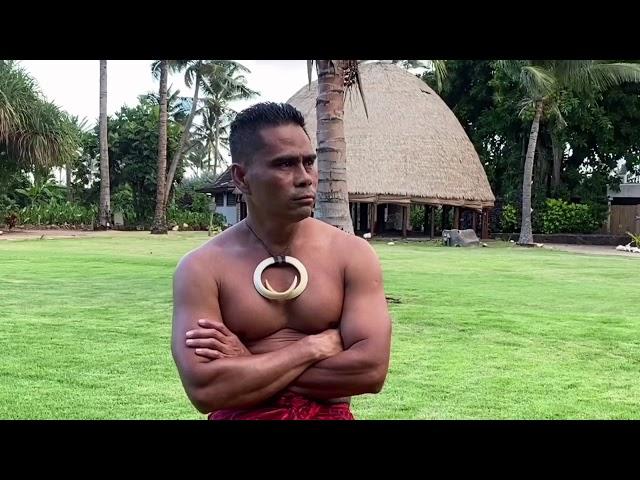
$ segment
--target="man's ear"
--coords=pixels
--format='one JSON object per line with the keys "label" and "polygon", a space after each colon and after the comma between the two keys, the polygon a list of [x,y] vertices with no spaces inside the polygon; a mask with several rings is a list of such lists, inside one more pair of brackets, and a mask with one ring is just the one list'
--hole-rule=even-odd
{"label": "man's ear", "polygon": [[232,164],[231,168],[232,178],[237,188],[244,194],[250,194],[250,188],[246,178],[246,167],[242,165],[238,164]]}

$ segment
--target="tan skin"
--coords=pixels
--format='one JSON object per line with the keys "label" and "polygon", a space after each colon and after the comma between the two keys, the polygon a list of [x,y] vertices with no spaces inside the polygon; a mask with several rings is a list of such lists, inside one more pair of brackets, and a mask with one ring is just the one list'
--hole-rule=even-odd
{"label": "tan skin", "polygon": [[[174,275],[174,307],[172,351],[184,387],[193,404],[204,413],[226,408],[249,408],[259,405],[285,389],[320,401],[343,402],[353,395],[379,392],[386,378],[389,362],[391,327],[383,287],[381,269],[375,253],[367,242],[310,217],[312,211],[318,179],[314,152],[307,134],[297,125],[289,124],[261,129],[262,146],[250,158],[233,165],[233,179],[247,200],[248,215],[245,220],[226,230],[182,259]],[[289,245],[289,253],[304,263],[309,275],[309,285],[299,297],[284,302],[264,299],[254,288],[252,279],[255,266],[270,254],[244,223],[249,224],[273,254],[282,254]],[[266,269],[262,276],[278,291],[287,290],[297,272],[291,266]]]}

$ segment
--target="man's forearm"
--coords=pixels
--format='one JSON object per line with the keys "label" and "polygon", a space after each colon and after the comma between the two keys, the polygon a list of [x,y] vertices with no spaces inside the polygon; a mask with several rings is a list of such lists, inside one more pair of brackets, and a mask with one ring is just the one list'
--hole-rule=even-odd
{"label": "man's forearm", "polygon": [[247,408],[258,404],[284,389],[309,366],[327,357],[319,353],[312,343],[303,339],[279,350],[263,354],[225,358],[202,364],[190,396],[193,403],[203,413],[223,408]]}
{"label": "man's forearm", "polygon": [[378,360],[366,340],[355,344],[348,349],[330,358],[319,362],[305,370],[299,377],[292,382],[289,389],[294,392],[318,399],[326,399],[357,395],[365,393],[376,393],[382,388],[387,370],[387,364]]}

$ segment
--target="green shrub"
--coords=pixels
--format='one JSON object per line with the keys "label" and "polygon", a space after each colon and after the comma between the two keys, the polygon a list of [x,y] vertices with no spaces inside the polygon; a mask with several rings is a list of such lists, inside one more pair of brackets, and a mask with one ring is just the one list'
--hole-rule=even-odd
{"label": "green shrub", "polygon": [[511,233],[519,231],[519,227],[518,212],[516,206],[511,204],[505,204],[502,209],[501,216],[501,222],[502,232],[507,232]]}
{"label": "green shrub", "polygon": [[419,231],[423,229],[425,218],[425,210],[423,206],[419,205],[412,205],[410,211],[410,222],[412,226],[414,231]]}
{"label": "green shrub", "polygon": [[19,213],[20,223],[27,225],[56,225],[61,226],[66,224],[71,225],[78,226],[82,224],[87,225],[91,225],[95,223],[98,213],[97,206],[87,207],[69,202],[59,203],[55,200],[47,204],[36,204],[23,208]]}
{"label": "green shrub", "polygon": [[602,221],[599,213],[595,207],[589,204],[584,204],[568,203],[560,199],[547,199],[542,217],[543,221],[542,231],[546,234],[565,233],[591,233],[597,230],[600,226]]}
{"label": "green shrub", "polygon": [[[189,226],[185,229],[192,230],[208,230],[211,216],[211,212],[204,213],[185,210],[181,210],[174,205],[167,211],[167,221],[170,226],[177,225],[182,231],[184,223]],[[221,229],[225,223],[225,217],[219,213],[213,213],[213,227]]]}
{"label": "green shrub", "polygon": [[111,205],[113,212],[122,212],[125,222],[129,224],[135,222],[136,218],[136,212],[134,202],[134,194],[133,190],[129,184],[126,184],[119,188],[111,197]]}

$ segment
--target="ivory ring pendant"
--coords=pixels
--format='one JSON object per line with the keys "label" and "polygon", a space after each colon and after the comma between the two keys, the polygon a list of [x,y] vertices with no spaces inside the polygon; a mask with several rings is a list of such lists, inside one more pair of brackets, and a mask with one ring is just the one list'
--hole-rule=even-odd
{"label": "ivory ring pendant", "polygon": [[[308,274],[305,267],[297,258],[289,256],[281,256],[277,257],[270,257],[259,263],[254,272],[253,280],[255,287],[259,294],[268,299],[275,300],[290,300],[295,298],[302,294],[306,288],[308,283]],[[271,286],[267,280],[265,280],[266,287],[262,282],[262,273],[268,267],[277,263],[285,263],[295,268],[298,272],[289,288],[282,292],[275,291]]]}

